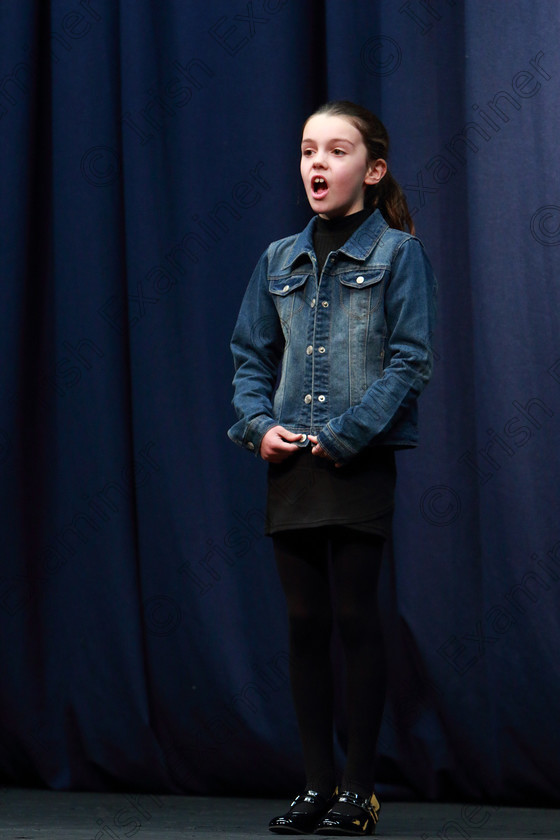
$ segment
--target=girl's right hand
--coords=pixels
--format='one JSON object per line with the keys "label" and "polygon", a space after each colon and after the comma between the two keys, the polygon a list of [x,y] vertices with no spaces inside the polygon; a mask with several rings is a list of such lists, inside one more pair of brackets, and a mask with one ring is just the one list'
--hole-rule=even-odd
{"label": "girl's right hand", "polygon": [[273,463],[280,463],[296,451],[299,447],[294,443],[290,443],[290,441],[297,441],[302,439],[302,435],[291,432],[280,425],[271,428],[263,437],[260,448],[260,455],[266,461]]}

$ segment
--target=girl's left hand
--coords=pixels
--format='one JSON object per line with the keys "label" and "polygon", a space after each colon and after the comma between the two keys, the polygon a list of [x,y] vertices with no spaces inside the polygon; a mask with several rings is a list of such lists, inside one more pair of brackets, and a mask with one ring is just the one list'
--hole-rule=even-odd
{"label": "girl's left hand", "polygon": [[[329,454],[322,448],[318,441],[316,436],[308,435],[308,439],[313,445],[312,450],[312,454],[332,461],[333,460]],[[335,467],[340,467],[343,465],[340,463],[335,463]]]}

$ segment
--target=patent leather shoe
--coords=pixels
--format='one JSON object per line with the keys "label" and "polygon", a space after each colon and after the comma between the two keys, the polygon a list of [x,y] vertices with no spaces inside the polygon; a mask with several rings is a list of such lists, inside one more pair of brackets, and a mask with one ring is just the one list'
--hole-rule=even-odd
{"label": "patent leather shoe", "polygon": [[317,824],[325,815],[336,800],[336,791],[330,799],[326,799],[316,791],[308,789],[294,799],[288,812],[271,820],[269,824],[269,830],[275,833],[300,834],[313,833]]}
{"label": "patent leather shoe", "polygon": [[[380,805],[374,793],[368,798],[349,791],[342,791],[335,801],[332,807],[318,823],[315,829],[315,834],[366,836],[374,834],[379,817]],[[345,809],[340,807],[345,804],[354,806],[352,815],[345,813]]]}

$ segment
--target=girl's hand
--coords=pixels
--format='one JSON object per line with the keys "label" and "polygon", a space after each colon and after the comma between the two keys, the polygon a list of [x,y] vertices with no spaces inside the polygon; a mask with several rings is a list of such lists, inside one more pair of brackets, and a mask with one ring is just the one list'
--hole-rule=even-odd
{"label": "girl's hand", "polygon": [[300,434],[293,433],[279,425],[271,428],[263,437],[260,448],[260,455],[266,461],[273,463],[280,463],[296,451],[299,447],[294,443],[289,442],[300,440],[304,437]]}
{"label": "girl's hand", "polygon": [[[312,454],[332,461],[333,460],[329,454],[324,450],[318,442],[316,436],[308,435],[308,438],[311,443],[314,444],[312,448]],[[343,465],[340,463],[336,463],[335,466],[340,467]]]}

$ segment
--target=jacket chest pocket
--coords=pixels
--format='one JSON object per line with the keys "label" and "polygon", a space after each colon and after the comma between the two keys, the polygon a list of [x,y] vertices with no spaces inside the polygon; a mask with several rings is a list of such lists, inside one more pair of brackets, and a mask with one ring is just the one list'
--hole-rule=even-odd
{"label": "jacket chest pocket", "polygon": [[273,297],[278,313],[283,320],[288,320],[305,306],[306,284],[310,275],[306,273],[301,275],[287,275],[280,277],[271,277],[269,283],[269,291]]}
{"label": "jacket chest pocket", "polygon": [[341,307],[347,311],[352,317],[365,317],[379,308],[382,302],[385,282],[390,270],[389,266],[376,266],[361,271],[357,269],[339,276],[339,299]]}

